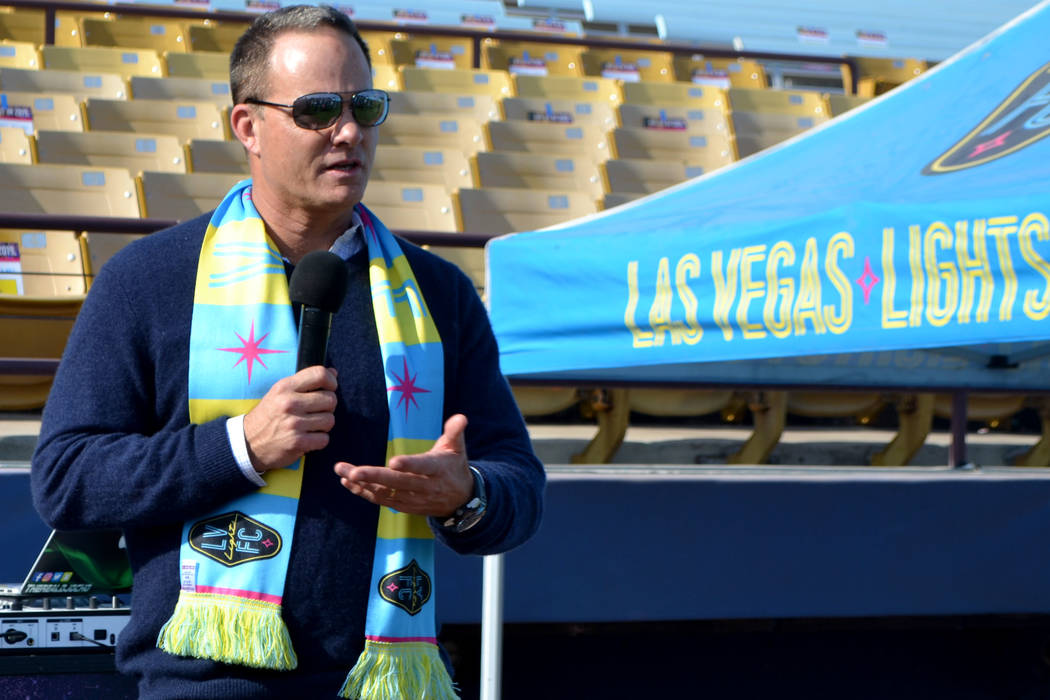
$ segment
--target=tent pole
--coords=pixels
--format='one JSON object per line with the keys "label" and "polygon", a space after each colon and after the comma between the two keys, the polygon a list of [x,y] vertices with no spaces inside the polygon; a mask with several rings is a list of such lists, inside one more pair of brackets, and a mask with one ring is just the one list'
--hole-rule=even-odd
{"label": "tent pole", "polygon": [[481,641],[481,679],[480,696],[481,700],[499,700],[501,693],[502,628],[503,622],[503,584],[504,554],[483,556],[483,579]]}
{"label": "tent pole", "polygon": [[967,403],[965,390],[958,390],[952,393],[951,420],[951,441],[949,449],[949,467],[954,468],[961,468],[967,464],[966,449]]}

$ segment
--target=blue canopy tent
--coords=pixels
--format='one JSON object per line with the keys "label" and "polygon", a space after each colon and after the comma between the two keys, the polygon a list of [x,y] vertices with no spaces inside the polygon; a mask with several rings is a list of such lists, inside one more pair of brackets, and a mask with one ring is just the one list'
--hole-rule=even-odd
{"label": "blue canopy tent", "polygon": [[1050,67],[1044,49],[1050,10],[1044,3],[919,78],[818,128],[736,164],[615,209],[538,232],[512,234],[491,241],[487,247],[489,304],[506,374],[513,379],[662,383],[943,387],[1033,391],[1050,389],[1050,222],[1050,139]]}
{"label": "blue canopy tent", "polygon": [[[1050,66],[1044,47],[1050,27],[1050,3],[1044,3],[902,87],[813,130],[733,165],[620,207],[544,230],[500,236],[487,244],[488,302],[506,376],[518,382],[639,385],[894,388],[1034,393],[1050,391],[1050,139]],[[546,521],[538,536],[507,560],[518,571],[559,571],[556,583],[523,574],[506,591],[509,619],[630,619],[1050,613],[1050,569],[1040,541],[1050,525],[1050,473],[1034,469],[808,469],[688,467],[552,468]],[[689,581],[690,595],[661,609],[650,576],[674,560],[674,581]],[[584,600],[563,593],[588,590]]]}

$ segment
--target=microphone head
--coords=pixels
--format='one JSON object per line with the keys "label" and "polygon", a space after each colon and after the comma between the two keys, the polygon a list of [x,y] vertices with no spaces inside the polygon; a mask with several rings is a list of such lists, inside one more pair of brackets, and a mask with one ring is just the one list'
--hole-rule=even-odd
{"label": "microphone head", "polygon": [[318,250],[306,254],[294,268],[289,283],[289,295],[292,302],[308,307],[315,307],[327,312],[336,313],[342,304],[347,289],[348,277],[345,262],[338,256],[328,251]]}

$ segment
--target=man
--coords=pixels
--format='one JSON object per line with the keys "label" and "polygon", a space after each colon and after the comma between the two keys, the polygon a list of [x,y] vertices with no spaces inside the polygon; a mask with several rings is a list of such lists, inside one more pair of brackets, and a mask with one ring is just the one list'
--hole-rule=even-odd
{"label": "man", "polygon": [[[387,104],[384,93],[372,90],[368,49],[347,16],[331,8],[299,6],[259,16],[231,54],[232,129],[248,153],[251,181],[233,189],[216,211],[137,241],[108,262],[91,289],[67,346],[44,416],[32,473],[34,501],[45,521],[59,529],[122,527],[134,573],[132,618],[118,641],[117,667],[139,678],[140,698],[240,697],[412,697],[412,684],[381,694],[376,673],[404,677],[422,669],[441,684],[428,647],[425,617],[433,613],[426,538],[435,537],[462,554],[503,552],[524,542],[539,526],[545,477],[499,367],[495,340],[469,278],[447,263],[393,236],[361,205]],[[297,316],[287,300],[287,276],[310,251],[338,253],[349,277],[348,292],[333,320],[326,367],[289,368]],[[421,417],[430,401],[434,419]]]}

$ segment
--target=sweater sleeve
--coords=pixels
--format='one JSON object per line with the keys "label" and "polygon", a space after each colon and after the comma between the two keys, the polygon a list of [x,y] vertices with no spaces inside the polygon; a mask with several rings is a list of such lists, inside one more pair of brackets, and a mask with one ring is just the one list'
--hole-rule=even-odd
{"label": "sweater sleeve", "polygon": [[440,526],[432,520],[437,537],[455,551],[464,554],[489,554],[507,551],[522,544],[535,533],[540,524],[546,476],[543,467],[533,451],[526,427],[508,384],[500,371],[498,347],[485,309],[468,279],[459,273],[458,354],[454,359],[453,382],[446,382],[450,413],[462,412],[468,419],[466,434],[468,461],[481,473],[486,485],[487,505],[485,516],[471,529],[463,533],[455,533]]}
{"label": "sweater sleeve", "polygon": [[116,258],[103,269],[86,298],[65,349],[43,416],[40,436],[32,462],[31,481],[34,505],[46,523],[58,529],[155,526],[179,522],[255,488],[239,471],[232,453],[223,418],[200,425],[189,424],[185,384],[188,346],[181,343],[184,331],[172,330],[181,319],[170,290],[144,291],[133,298],[127,289],[140,287],[122,283]]}

